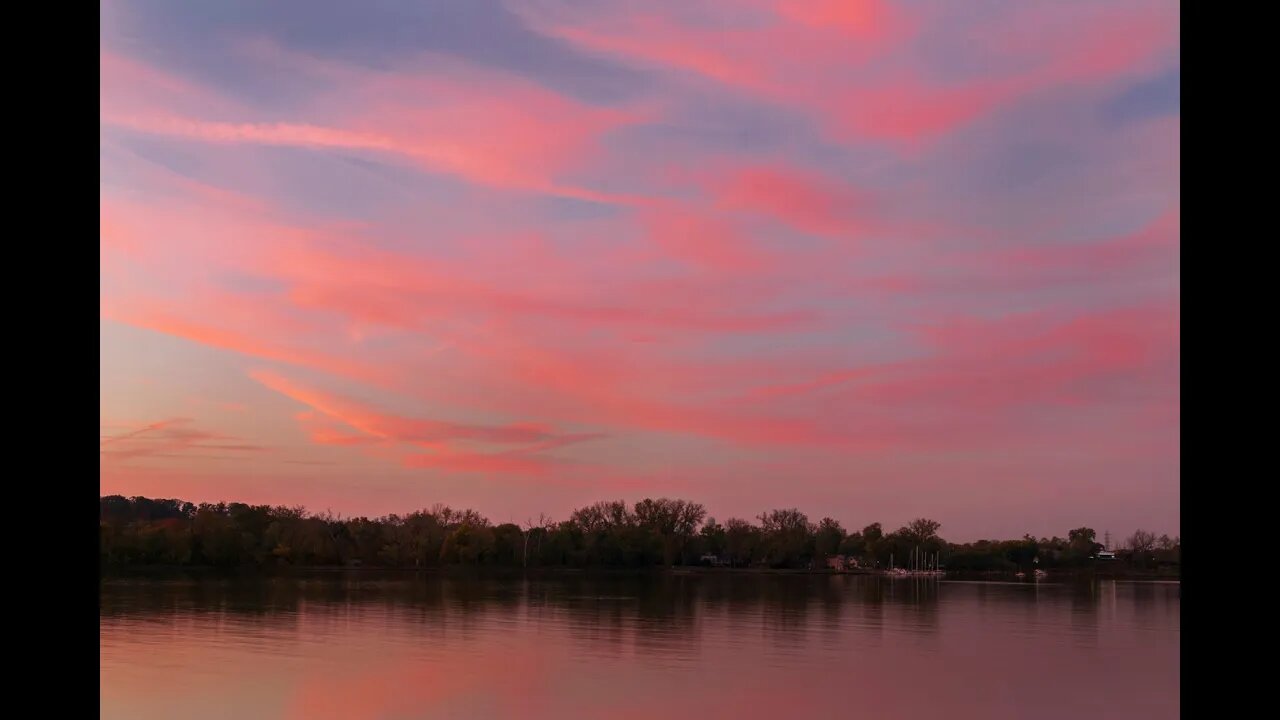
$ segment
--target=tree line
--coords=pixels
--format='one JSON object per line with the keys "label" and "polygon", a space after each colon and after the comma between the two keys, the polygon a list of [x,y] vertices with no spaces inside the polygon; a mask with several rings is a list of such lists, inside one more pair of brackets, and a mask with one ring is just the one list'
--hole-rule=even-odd
{"label": "tree line", "polygon": [[[467,565],[519,567],[608,567],[631,568],[704,564],[710,560],[733,567],[820,568],[834,555],[854,559],[860,568],[902,567],[915,552],[937,557],[947,570],[996,571],[1090,565],[1102,546],[1092,528],[1071,529],[1067,537],[950,543],[939,536],[940,523],[922,517],[886,534],[878,522],[851,533],[829,516],[815,523],[797,508],[765,511],[752,520],[733,517],[720,524],[700,504],[680,499],[648,498],[630,505],[622,501],[603,501],[577,509],[561,522],[544,516],[521,523],[493,524],[479,512],[440,504],[405,515],[342,518],[329,512],[313,513],[304,508],[233,503],[200,503],[114,495],[100,498],[100,562],[105,566],[358,566],[416,568]],[[1120,562],[1139,568],[1180,563],[1180,540],[1138,530],[1119,551]]]}

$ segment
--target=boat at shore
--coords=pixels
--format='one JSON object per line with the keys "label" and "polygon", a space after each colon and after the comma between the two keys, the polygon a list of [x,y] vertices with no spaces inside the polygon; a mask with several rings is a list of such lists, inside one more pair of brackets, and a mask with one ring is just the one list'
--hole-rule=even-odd
{"label": "boat at shore", "polygon": [[940,577],[944,575],[946,571],[940,570],[913,570],[902,568],[896,568],[884,571],[884,574],[893,577]]}

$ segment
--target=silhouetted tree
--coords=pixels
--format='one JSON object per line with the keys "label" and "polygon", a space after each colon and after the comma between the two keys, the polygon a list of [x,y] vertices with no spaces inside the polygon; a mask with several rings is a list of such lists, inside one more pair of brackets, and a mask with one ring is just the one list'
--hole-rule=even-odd
{"label": "silhouetted tree", "polygon": [[491,528],[468,520],[457,524],[446,537],[441,552],[441,560],[446,563],[454,563],[468,565],[480,564],[488,559],[494,547],[494,533]]}
{"label": "silhouetted tree", "polygon": [[[720,525],[697,503],[672,498],[644,499],[631,506],[622,501],[597,502],[574,511],[567,521],[557,523],[544,516],[521,527],[511,523],[494,526],[476,510],[456,510],[443,504],[406,514],[342,519],[329,512],[309,513],[305,508],[237,503],[200,503],[115,495],[100,497],[100,560],[104,565],[305,566],[361,565],[385,567],[426,567],[443,564],[642,567],[688,561],[702,551],[724,556],[733,566],[814,567],[836,552],[884,565],[892,554],[899,568],[915,558],[943,555],[950,570],[1009,571],[1036,561],[1040,567],[1095,567],[1096,533],[1087,526],[1068,531],[1066,540],[1058,537],[948,544],[938,536],[939,523],[920,518],[886,536],[877,522],[849,535],[837,520],[827,517],[814,526],[798,508],[773,510],[759,515],[759,525],[735,517]],[[1177,566],[1180,562],[1180,539],[1138,530],[1128,539],[1123,561],[1106,567],[1137,565]]]}
{"label": "silhouetted tree", "polygon": [[711,554],[723,558],[727,553],[727,532],[724,526],[718,524],[714,518],[709,518],[699,532],[702,552]]}
{"label": "silhouetted tree", "polygon": [[1126,543],[1126,547],[1130,554],[1132,561],[1140,567],[1145,567],[1150,561],[1154,560],[1154,551],[1157,541],[1155,534],[1138,528],[1130,537]]}
{"label": "silhouetted tree", "polygon": [[809,565],[813,554],[813,536],[815,528],[811,527],[806,515],[796,508],[774,510],[761,514],[758,518],[761,522],[761,533],[764,546],[764,561],[772,567],[797,567]]}
{"label": "silhouetted tree", "polygon": [[846,534],[840,523],[829,517],[825,517],[818,524],[815,534],[815,560],[819,567],[823,566],[828,556],[832,556],[839,553],[841,545],[845,538]]}
{"label": "silhouetted tree", "polygon": [[739,518],[731,518],[725,523],[726,549],[731,565],[736,566],[749,566],[760,553],[761,537],[761,531],[749,522]]}
{"label": "silhouetted tree", "polygon": [[937,532],[942,524],[929,519],[919,518],[912,521],[898,531],[905,541],[919,546],[923,546],[933,540],[937,539]]}
{"label": "silhouetted tree", "polygon": [[676,550],[681,549],[694,534],[706,514],[705,509],[699,504],[686,501],[661,498],[657,500],[647,499],[635,503],[633,516],[639,526],[655,534],[661,540],[663,551],[663,565],[670,565],[674,562]]}
{"label": "silhouetted tree", "polygon": [[877,564],[880,554],[881,546],[884,535],[881,524],[877,522],[866,526],[861,532],[864,548],[863,557]]}

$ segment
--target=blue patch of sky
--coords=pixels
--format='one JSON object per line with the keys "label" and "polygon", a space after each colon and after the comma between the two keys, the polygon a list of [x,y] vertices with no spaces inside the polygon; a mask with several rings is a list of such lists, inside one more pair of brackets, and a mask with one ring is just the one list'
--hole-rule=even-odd
{"label": "blue patch of sky", "polygon": [[232,51],[236,43],[264,38],[296,52],[386,70],[425,53],[448,54],[483,66],[520,74],[560,92],[591,102],[614,103],[631,96],[645,84],[644,74],[582,53],[530,30],[498,0],[369,0],[360,3],[308,0],[221,0],[217,2],[173,2],[169,0],[130,0],[117,23],[128,37],[115,38],[131,44],[146,60],[261,104],[287,106],[290,100],[306,98],[309,91],[294,74],[283,68],[274,69]]}
{"label": "blue patch of sky", "polygon": [[1180,111],[1180,68],[1175,67],[1130,86],[1111,98],[1103,105],[1102,112],[1103,117],[1112,122],[1121,123],[1170,115],[1177,115]]}

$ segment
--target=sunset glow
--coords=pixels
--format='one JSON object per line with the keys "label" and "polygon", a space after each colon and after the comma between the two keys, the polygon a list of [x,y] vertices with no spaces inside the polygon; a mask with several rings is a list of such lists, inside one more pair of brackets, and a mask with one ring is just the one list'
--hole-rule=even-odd
{"label": "sunset glow", "polygon": [[1179,6],[1166,1],[959,3],[812,0],[494,1],[197,3],[106,0],[101,7],[101,493],[282,504],[373,516],[443,503],[479,509],[495,523],[556,516],[595,500],[668,496],[696,499],[717,519],[791,506],[857,526],[935,517],[949,539],[1065,535],[1070,527],[1179,533]]}

